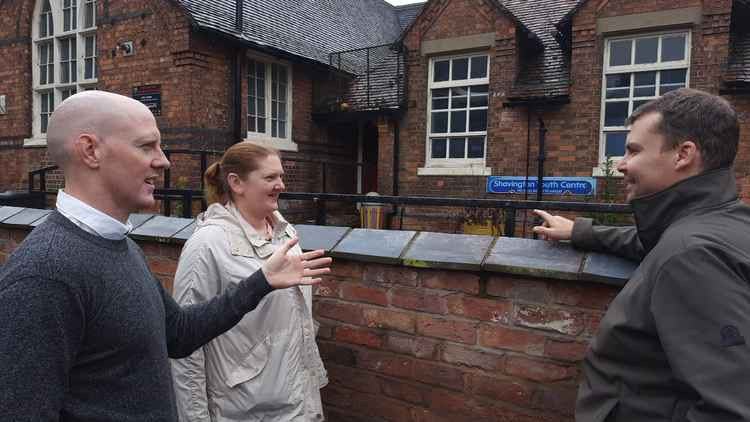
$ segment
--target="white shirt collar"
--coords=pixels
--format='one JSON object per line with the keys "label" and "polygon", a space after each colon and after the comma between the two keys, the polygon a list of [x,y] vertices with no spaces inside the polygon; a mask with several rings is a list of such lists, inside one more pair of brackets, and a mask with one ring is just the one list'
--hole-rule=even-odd
{"label": "white shirt collar", "polygon": [[61,188],[57,194],[56,208],[60,213],[82,229],[92,234],[111,240],[122,240],[132,229],[132,225],[129,220],[124,224],[103,212],[66,193]]}

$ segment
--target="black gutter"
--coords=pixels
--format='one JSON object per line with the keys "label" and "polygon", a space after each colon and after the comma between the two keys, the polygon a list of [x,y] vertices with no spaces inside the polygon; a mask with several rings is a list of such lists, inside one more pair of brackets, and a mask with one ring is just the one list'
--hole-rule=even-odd
{"label": "black gutter", "polygon": [[232,60],[231,79],[230,86],[232,89],[233,125],[233,136],[234,138],[232,144],[239,142],[244,138],[242,135],[242,73],[241,74],[244,49],[238,47]]}

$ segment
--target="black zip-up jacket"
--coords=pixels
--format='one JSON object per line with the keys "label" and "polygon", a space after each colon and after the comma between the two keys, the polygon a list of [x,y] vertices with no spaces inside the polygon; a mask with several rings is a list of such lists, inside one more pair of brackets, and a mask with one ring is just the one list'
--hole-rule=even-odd
{"label": "black zip-up jacket", "polygon": [[640,262],[640,266],[611,304],[585,356],[576,410],[576,422],[710,422],[750,421],[750,208],[738,200],[734,172],[727,167],[686,179],[665,190],[632,201],[637,226],[628,228],[592,227],[590,219],[576,219],[572,242],[576,247],[613,253]]}

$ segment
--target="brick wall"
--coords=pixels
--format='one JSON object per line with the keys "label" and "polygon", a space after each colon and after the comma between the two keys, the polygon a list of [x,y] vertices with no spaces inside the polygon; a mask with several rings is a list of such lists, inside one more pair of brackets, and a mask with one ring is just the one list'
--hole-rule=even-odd
{"label": "brick wall", "polygon": [[[321,326],[317,339],[331,383],[321,391],[329,421],[455,422],[472,421],[571,422],[580,374],[579,364],[587,345],[616,289],[601,284],[534,278],[521,278],[502,274],[423,269],[336,259],[330,276],[318,287],[314,303],[314,313]],[[139,240],[154,274],[170,289],[181,249],[180,245]],[[0,266],[26,235],[27,230],[0,227]]]}

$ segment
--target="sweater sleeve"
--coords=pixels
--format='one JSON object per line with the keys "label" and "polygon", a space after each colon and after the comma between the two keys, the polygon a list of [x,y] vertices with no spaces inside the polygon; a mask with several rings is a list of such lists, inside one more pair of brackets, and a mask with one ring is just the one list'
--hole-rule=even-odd
{"label": "sweater sleeve", "polygon": [[69,381],[69,375],[82,341],[85,314],[82,302],[74,290],[67,284],[53,280],[34,278],[25,278],[17,280],[3,280],[5,286],[0,292],[0,366],[0,412],[3,420],[22,421],[55,421],[59,419]]}
{"label": "sweater sleeve", "polygon": [[219,335],[227,331],[239,322],[246,313],[252,311],[268,293],[273,290],[261,270],[258,270],[235,286],[228,287],[225,292],[203,303],[180,307],[167,291],[155,280],[159,286],[164,304],[168,352],[170,358],[181,358],[189,356],[192,352]]}
{"label": "sweater sleeve", "polygon": [[573,246],[577,248],[586,250],[613,254],[632,261],[640,262],[646,254],[639,238],[637,230],[634,226],[621,227],[599,226],[594,226],[591,219],[579,217],[575,219],[573,228],[571,241]]}
{"label": "sweater sleeve", "polygon": [[660,340],[672,371],[675,385],[681,385],[682,399],[676,405],[676,420],[695,422],[714,422],[747,421],[750,416],[750,402],[747,395],[750,390],[750,327],[750,314],[748,308],[750,297],[746,268],[733,262],[719,248],[693,247],[674,256],[659,269],[652,294],[651,310]]}

